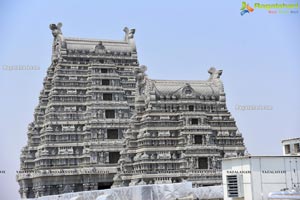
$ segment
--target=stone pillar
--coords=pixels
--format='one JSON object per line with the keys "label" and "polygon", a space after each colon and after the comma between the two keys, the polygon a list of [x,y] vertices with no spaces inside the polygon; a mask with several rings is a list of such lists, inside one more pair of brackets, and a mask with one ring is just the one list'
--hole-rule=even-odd
{"label": "stone pillar", "polygon": [[34,188],[32,189],[33,193],[33,195],[36,199],[37,198],[39,197],[39,193],[37,189],[38,188]]}
{"label": "stone pillar", "polygon": [[27,194],[28,192],[28,188],[22,188],[21,190],[20,188],[21,197],[25,199],[26,198],[28,198]]}
{"label": "stone pillar", "polygon": [[205,138],[206,144],[206,145],[210,145],[210,135],[208,133]]}
{"label": "stone pillar", "polygon": [[70,187],[72,192],[75,192],[75,189],[76,185],[75,184],[71,184]]}
{"label": "stone pillar", "polygon": [[59,184],[61,185],[58,185],[58,190],[59,194],[62,194],[64,189],[64,185],[63,184]]}
{"label": "stone pillar", "polygon": [[47,190],[46,186],[41,186],[40,189],[40,196],[45,196],[46,194],[46,190]]}
{"label": "stone pillar", "polygon": [[119,101],[119,95],[117,94],[113,95],[115,96],[114,100],[117,101]]}
{"label": "stone pillar", "polygon": [[109,152],[104,152],[104,161],[105,163],[109,163]]}
{"label": "stone pillar", "polygon": [[52,187],[50,185],[46,185],[48,186],[45,186],[45,195],[50,195],[51,193]]}
{"label": "stone pillar", "polygon": [[118,129],[118,138],[123,138],[123,129]]}
{"label": "stone pillar", "polygon": [[208,169],[213,169],[211,164],[212,160],[211,157],[209,157],[207,158],[208,164]]}
{"label": "stone pillar", "polygon": [[98,184],[96,183],[92,183],[90,184],[91,186],[91,190],[97,190],[98,188]]}
{"label": "stone pillar", "polygon": [[99,155],[100,153],[99,158],[99,163],[104,163],[104,152],[100,152]]}
{"label": "stone pillar", "polygon": [[90,186],[90,184],[88,183],[84,183],[83,186],[83,191],[88,191]]}

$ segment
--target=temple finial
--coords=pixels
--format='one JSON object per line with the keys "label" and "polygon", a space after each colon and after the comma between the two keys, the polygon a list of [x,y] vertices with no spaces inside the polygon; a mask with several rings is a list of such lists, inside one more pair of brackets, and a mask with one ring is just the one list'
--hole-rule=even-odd
{"label": "temple finial", "polygon": [[125,33],[125,41],[127,41],[134,38],[135,30],[136,29],[130,29],[127,27],[126,26],[123,30]]}
{"label": "temple finial", "polygon": [[61,26],[62,28],[62,24],[60,21],[57,25],[55,24],[50,24],[49,27],[51,31],[52,29],[52,35],[55,37],[59,36],[57,35],[62,35]]}
{"label": "temple finial", "polygon": [[218,70],[214,67],[211,67],[208,71],[208,72],[210,75],[209,80],[219,79],[222,74],[222,70]]}
{"label": "temple finial", "polygon": [[135,29],[130,29],[127,27],[126,26],[123,30],[125,33],[125,41],[131,46],[132,50],[132,51],[136,52],[136,47],[134,39]]}

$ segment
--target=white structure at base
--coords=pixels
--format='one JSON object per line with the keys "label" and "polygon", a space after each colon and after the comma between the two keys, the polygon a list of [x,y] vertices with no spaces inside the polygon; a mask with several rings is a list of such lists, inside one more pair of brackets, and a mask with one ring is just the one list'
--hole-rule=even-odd
{"label": "white structure at base", "polygon": [[298,191],[296,190],[290,190],[292,191],[287,191],[273,192],[269,193],[268,197],[270,200],[273,199],[297,199],[299,200],[300,198],[300,193],[298,189]]}
{"label": "white structure at base", "polygon": [[[246,156],[244,157],[223,159],[222,164],[222,172],[224,196],[224,200],[269,200],[268,195],[273,196],[283,190],[289,190],[294,189],[296,193],[300,188],[300,156]],[[294,197],[289,199],[295,199]]]}
{"label": "white structure at base", "polygon": [[288,139],[282,140],[283,150],[283,155],[300,155],[300,138],[292,138]]}
{"label": "white structure at base", "polygon": [[223,195],[223,190],[222,186],[212,186],[206,187],[192,188],[192,182],[181,182],[183,183],[163,184],[141,185],[135,186],[121,187],[103,190],[86,191],[82,192],[71,193],[67,193],[59,195],[55,195],[45,196],[34,199],[35,200],[157,200],[194,199],[222,199]]}

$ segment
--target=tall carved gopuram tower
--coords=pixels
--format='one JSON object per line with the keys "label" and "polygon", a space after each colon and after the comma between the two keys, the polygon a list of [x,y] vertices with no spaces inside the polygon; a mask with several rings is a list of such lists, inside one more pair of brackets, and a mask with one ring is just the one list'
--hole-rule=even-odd
{"label": "tall carved gopuram tower", "polygon": [[28,144],[22,149],[21,160],[21,170],[17,177],[20,187],[21,197],[28,198],[72,192],[110,188],[117,170],[119,154],[123,147],[124,131],[129,127],[129,120],[134,110],[134,94],[136,85],[135,70],[138,66],[137,53],[134,38],[135,29],[125,28],[125,40],[103,40],[72,38],[64,37],[61,30],[62,24],[50,24],[53,37],[52,63],[48,69],[39,98],[39,103],[35,110],[33,122],[28,125]]}
{"label": "tall carved gopuram tower", "polygon": [[72,192],[103,189],[122,186],[192,181],[194,186],[204,186],[221,184],[221,165],[220,160],[224,157],[240,156],[244,154],[245,148],[242,135],[239,131],[233,118],[227,108],[223,84],[220,78],[222,71],[214,68],[209,69],[210,76],[208,80],[198,81],[153,80],[146,77],[146,66],[139,66],[134,38],[135,29],[125,28],[125,40],[105,40],[85,39],[64,37],[61,30],[62,23],[49,25],[53,35],[52,62],[48,70],[39,99],[39,103],[35,110],[33,122],[28,125],[28,144],[22,149],[21,160],[21,170],[17,177],[20,187],[21,197],[28,198]]}
{"label": "tall carved gopuram tower", "polygon": [[114,187],[133,185],[159,184],[164,183],[173,183],[185,181],[191,181],[195,187],[204,186],[220,185],[222,183],[221,166],[221,159],[225,157],[234,157],[244,155],[245,149],[243,138],[237,127],[234,119],[231,115],[227,108],[223,84],[220,78],[222,71],[211,67],[209,71],[210,75],[209,79],[204,81],[178,80],[154,80],[148,79],[145,73],[147,67],[141,67],[138,71],[135,104],[136,113],[133,117],[129,128],[126,133],[126,148],[121,152],[120,165],[120,171],[114,178]]}

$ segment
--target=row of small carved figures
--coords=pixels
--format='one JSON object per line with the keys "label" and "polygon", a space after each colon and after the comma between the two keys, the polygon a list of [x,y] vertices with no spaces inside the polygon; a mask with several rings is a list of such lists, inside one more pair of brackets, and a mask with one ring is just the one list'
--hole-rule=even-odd
{"label": "row of small carved figures", "polygon": [[131,52],[127,51],[112,51],[108,50],[96,49],[95,50],[91,49],[92,50],[67,50],[67,54],[70,56],[87,56],[100,55],[114,57],[114,56],[119,57],[129,57],[133,54]]}

